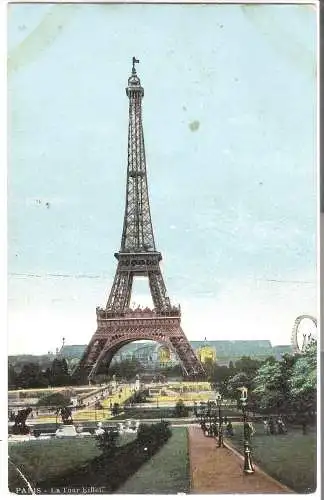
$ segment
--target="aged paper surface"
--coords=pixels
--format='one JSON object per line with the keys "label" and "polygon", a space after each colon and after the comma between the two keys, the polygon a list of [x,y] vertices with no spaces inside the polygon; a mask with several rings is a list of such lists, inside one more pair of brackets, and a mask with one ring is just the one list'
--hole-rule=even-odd
{"label": "aged paper surface", "polygon": [[8,417],[4,425],[9,453],[8,486],[14,494],[48,494],[311,493],[317,489],[317,361],[318,291],[316,246],[318,197],[317,172],[317,4],[213,3],[199,4],[23,3],[7,5],[8,193]]}

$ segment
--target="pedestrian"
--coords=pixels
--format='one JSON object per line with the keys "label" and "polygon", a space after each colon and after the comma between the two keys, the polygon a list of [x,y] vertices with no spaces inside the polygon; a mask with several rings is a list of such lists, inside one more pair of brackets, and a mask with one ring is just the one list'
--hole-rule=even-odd
{"label": "pedestrian", "polygon": [[284,434],[285,432],[285,426],[283,421],[281,417],[279,416],[277,420],[278,435],[279,434]]}
{"label": "pedestrian", "polygon": [[226,426],[226,432],[228,437],[232,437],[234,435],[233,426],[231,421],[228,421],[227,425]]}
{"label": "pedestrian", "polygon": [[270,434],[270,430],[269,421],[266,419],[263,420],[264,430],[265,434],[268,435]]}

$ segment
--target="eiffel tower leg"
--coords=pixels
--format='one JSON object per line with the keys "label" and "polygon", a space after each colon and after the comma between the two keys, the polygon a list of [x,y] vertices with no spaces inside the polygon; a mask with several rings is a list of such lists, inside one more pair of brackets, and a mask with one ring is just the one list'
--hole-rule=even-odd
{"label": "eiffel tower leg", "polygon": [[101,363],[108,357],[110,362],[114,354],[114,352],[110,352],[110,355],[108,355],[110,349],[112,351],[111,343],[112,344],[110,337],[108,339],[105,343],[94,364],[90,371],[88,378],[91,379],[94,377],[99,368]]}
{"label": "eiffel tower leg", "polygon": [[97,330],[91,339],[78,365],[72,374],[76,377],[80,375],[82,378],[87,377],[89,380],[89,373],[92,367],[96,362],[106,342],[106,338],[100,338],[100,330]]}
{"label": "eiffel tower leg", "polygon": [[205,379],[206,375],[205,371],[200,361],[197,357],[186,337],[181,327],[179,326],[175,335],[170,338],[173,348],[177,353],[183,367],[186,377],[193,379]]}
{"label": "eiffel tower leg", "polygon": [[170,310],[171,306],[170,300],[167,294],[166,286],[165,285],[162,274],[159,267],[157,269],[148,273],[149,284],[152,298],[155,307],[157,311],[163,311]]}
{"label": "eiffel tower leg", "polygon": [[129,307],[130,303],[131,295],[133,280],[133,273],[120,271],[119,267],[118,265],[112,288],[110,293],[106,307],[107,310],[122,312],[124,309]]}

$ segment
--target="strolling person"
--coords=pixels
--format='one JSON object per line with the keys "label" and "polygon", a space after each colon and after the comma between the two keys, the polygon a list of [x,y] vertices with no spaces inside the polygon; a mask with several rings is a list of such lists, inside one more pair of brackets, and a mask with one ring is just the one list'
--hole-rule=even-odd
{"label": "strolling person", "polygon": [[285,434],[287,431],[286,427],[281,417],[278,417],[277,421],[278,433],[279,434]]}
{"label": "strolling person", "polygon": [[270,427],[269,422],[266,418],[263,422],[264,427],[264,431],[266,435],[269,435],[270,433]]}
{"label": "strolling person", "polygon": [[234,435],[233,426],[231,421],[228,421],[227,425],[226,426],[226,433],[228,437],[232,437]]}

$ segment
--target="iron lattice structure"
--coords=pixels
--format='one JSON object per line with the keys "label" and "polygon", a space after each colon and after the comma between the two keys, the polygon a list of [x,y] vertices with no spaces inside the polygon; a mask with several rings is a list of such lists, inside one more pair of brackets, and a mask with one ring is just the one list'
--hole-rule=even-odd
{"label": "iron lattice structure", "polygon": [[[128,80],[126,91],[129,101],[128,158],[126,193],[126,202],[120,250],[114,254],[118,262],[114,280],[105,309],[97,308],[97,329],[85,351],[78,368],[87,374],[89,379],[93,378],[99,367],[103,363],[108,366],[113,356],[123,345],[136,340],[153,340],[167,345],[177,353],[186,378],[205,379],[205,371],[189,343],[180,325],[181,317],[180,307],[172,307],[160,268],[161,253],[156,250],[150,211],[142,118],[142,101],[144,91],[134,65],[140,61],[133,58],[132,73]],[[135,276],[144,276],[148,278],[154,308],[131,309],[130,304],[133,281]]]}

